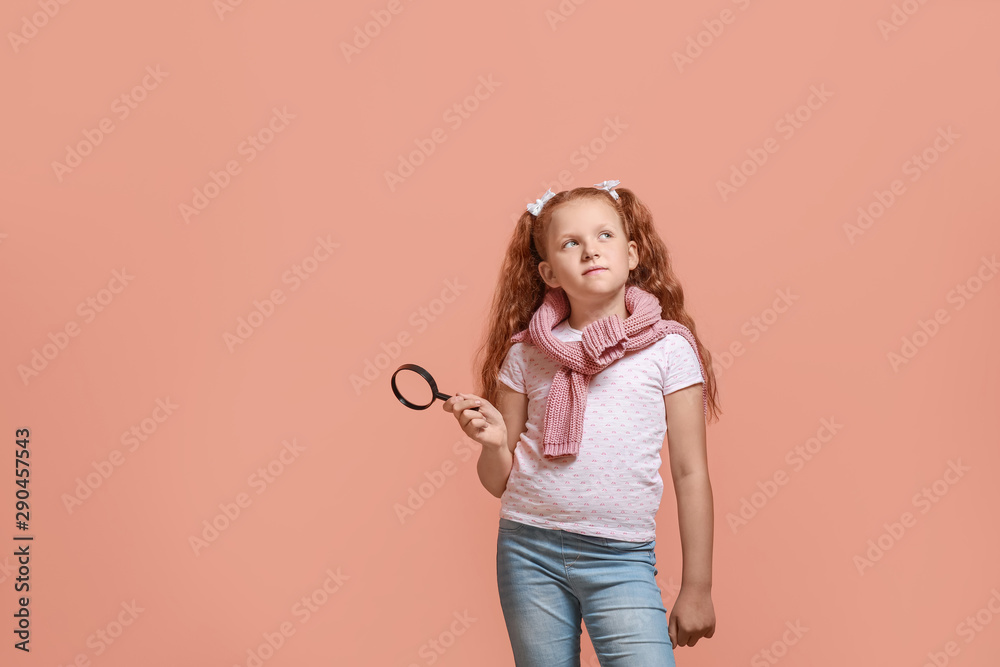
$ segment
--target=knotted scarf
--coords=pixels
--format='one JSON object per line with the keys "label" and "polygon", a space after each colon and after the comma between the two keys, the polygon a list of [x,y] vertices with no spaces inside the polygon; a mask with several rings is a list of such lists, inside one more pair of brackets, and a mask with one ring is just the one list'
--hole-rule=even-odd
{"label": "knotted scarf", "polygon": [[[703,378],[707,377],[693,336],[688,328],[676,321],[662,319],[662,306],[654,295],[634,285],[628,285],[625,294],[625,303],[630,315],[623,321],[616,313],[592,322],[582,330],[582,341],[561,341],[551,331],[568,316],[570,308],[567,296],[562,288],[548,289],[542,305],[533,314],[528,327],[512,336],[511,342],[530,342],[562,367],[554,376],[548,395],[544,423],[543,454],[546,459],[578,454],[581,441],[589,384],[592,377],[628,352],[642,349],[671,333],[682,334],[696,351]],[[707,394],[703,388],[704,408],[707,414]]]}

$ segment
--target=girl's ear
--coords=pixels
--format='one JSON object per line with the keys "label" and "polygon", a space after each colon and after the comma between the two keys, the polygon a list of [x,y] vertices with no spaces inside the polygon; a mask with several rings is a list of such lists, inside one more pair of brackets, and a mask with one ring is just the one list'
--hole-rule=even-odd
{"label": "girl's ear", "polygon": [[538,266],[538,270],[541,277],[547,286],[554,288],[559,287],[552,272],[551,267],[547,261],[541,261]]}

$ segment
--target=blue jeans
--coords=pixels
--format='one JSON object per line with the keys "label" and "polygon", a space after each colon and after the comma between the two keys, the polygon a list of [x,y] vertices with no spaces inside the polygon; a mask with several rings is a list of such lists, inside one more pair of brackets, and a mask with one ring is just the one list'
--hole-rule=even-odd
{"label": "blue jeans", "polygon": [[676,667],[668,631],[668,621],[660,590],[655,580],[655,539],[648,542],[629,542],[534,526],[501,518],[499,522],[497,553],[498,589],[502,608],[517,667],[580,667],[581,620],[585,623],[601,667]]}

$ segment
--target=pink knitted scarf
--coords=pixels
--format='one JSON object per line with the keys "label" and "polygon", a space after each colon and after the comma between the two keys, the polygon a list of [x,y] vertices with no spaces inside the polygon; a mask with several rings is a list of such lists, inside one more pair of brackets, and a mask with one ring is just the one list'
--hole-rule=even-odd
{"label": "pink knitted scarf", "polygon": [[[548,396],[544,422],[543,455],[548,458],[579,454],[590,378],[630,351],[642,349],[671,333],[683,334],[697,354],[697,344],[689,329],[676,321],[661,319],[662,307],[654,295],[634,285],[628,285],[625,294],[625,303],[630,315],[623,321],[616,313],[592,322],[583,329],[581,341],[561,341],[551,331],[569,315],[568,298],[562,288],[548,289],[543,303],[532,316],[528,327],[512,336],[511,342],[530,342],[563,367],[555,374]],[[707,393],[703,388],[704,408],[707,414]],[[707,377],[701,360],[698,354],[703,377]]]}

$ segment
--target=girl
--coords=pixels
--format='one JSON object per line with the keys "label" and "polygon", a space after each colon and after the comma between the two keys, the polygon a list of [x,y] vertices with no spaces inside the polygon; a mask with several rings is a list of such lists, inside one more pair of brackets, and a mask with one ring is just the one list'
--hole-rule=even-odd
{"label": "girl", "polygon": [[[684,309],[684,297],[648,208],[628,188],[616,188],[618,180],[556,193],[550,190],[522,213],[507,251],[489,318],[488,336],[480,351],[478,394],[458,393],[444,404],[467,435],[483,445],[477,468],[484,487],[501,500],[497,548],[498,592],[516,663],[520,667],[580,666],[581,621],[585,622],[601,666],[673,667],[673,646],[692,646],[715,633],[715,617],[711,594],[713,504],[705,444],[706,419],[718,419],[716,388],[710,355],[697,338],[694,323]],[[682,584],[668,621],[655,575],[655,517],[662,495],[660,450],[669,424],[668,449],[682,544]]]}

